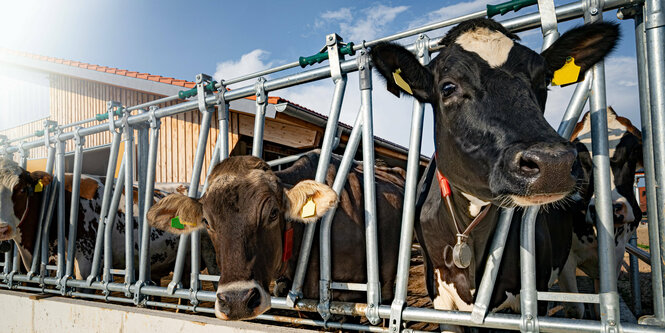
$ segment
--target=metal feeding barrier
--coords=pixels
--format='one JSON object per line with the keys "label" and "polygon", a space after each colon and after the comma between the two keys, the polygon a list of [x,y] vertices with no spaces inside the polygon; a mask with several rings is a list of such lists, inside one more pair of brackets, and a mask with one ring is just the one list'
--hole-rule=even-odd
{"label": "metal feeding barrier", "polygon": [[[252,154],[261,157],[267,97],[269,92],[331,77],[335,86],[315,181],[324,182],[332,151],[338,144],[338,121],[349,74],[358,71],[362,101],[332,188],[340,193],[361,140],[363,149],[367,271],[368,281],[364,284],[346,284],[331,280],[331,225],[334,212],[327,214],[320,222],[320,300],[303,299],[302,288],[315,231],[314,224],[306,227],[292,289],[285,298],[272,297],[271,306],[278,309],[318,312],[324,320],[315,320],[264,314],[257,319],[371,332],[403,332],[403,321],[446,324],[538,332],[598,331],[607,332],[662,332],[665,319],[662,273],[665,269],[665,214],[658,208],[665,206],[665,15],[662,0],[583,0],[555,7],[552,0],[519,0],[491,7],[485,10],[360,44],[343,44],[336,34],[326,35],[326,47],[320,53],[293,63],[217,83],[203,73],[196,77],[196,87],[176,95],[129,107],[109,101],[106,114],[63,126],[46,120],[43,131],[12,140],[0,139],[0,153],[9,157],[18,152],[21,166],[25,168],[30,149],[44,146],[47,150],[46,172],[54,174],[54,181],[45,188],[36,237],[36,247],[29,272],[21,274],[17,247],[5,254],[0,287],[213,314],[214,309],[200,305],[202,301],[215,302],[215,292],[201,289],[201,281],[214,281],[219,277],[200,274],[200,236],[197,232],[180,237],[173,277],[168,287],[151,285],[149,268],[150,228],[145,217],[152,204],[161,118],[199,109],[201,125],[188,197],[200,198],[199,183],[212,116],[217,111],[220,131],[207,175],[216,163],[228,157],[229,102],[255,95],[256,108]],[[515,32],[541,27],[545,49],[559,37],[557,23],[583,17],[586,23],[600,21],[604,11],[620,8],[619,18],[634,19],[649,220],[650,253],[641,255],[651,257],[654,316],[643,318],[642,325],[621,323],[614,267],[613,235],[605,96],[604,64],[599,62],[577,86],[558,130],[560,135],[569,138],[588,98],[591,111],[596,202],[599,220],[597,227],[600,265],[600,293],[596,295],[568,294],[537,291],[535,285],[535,220],[539,207],[528,208],[521,224],[521,314],[488,313],[488,307],[514,209],[503,209],[491,245],[487,264],[472,312],[444,311],[406,306],[424,112],[424,105],[414,100],[412,116],[395,294],[390,305],[381,305],[378,261],[376,208],[373,166],[374,158],[371,65],[367,48],[379,42],[420,35],[416,41],[407,47],[425,65],[440,46],[423,33],[456,24],[468,19],[495,15],[538,3],[539,12],[501,21],[506,28]],[[72,196],[77,196],[80,189],[83,145],[86,135],[109,131],[112,138],[103,199],[95,243],[91,274],[84,280],[74,279],[73,273],[78,205],[72,200],[69,221],[65,221],[65,142],[74,141]],[[111,232],[124,187],[126,216],[133,216],[134,166],[138,168],[138,278],[134,269],[133,220],[125,220],[125,268],[112,268]],[[600,321],[537,316],[538,300],[593,302],[600,305]],[[367,303],[360,304],[331,301],[332,289],[360,290],[367,292]],[[329,65],[270,80],[262,76],[293,68],[321,62],[328,59]],[[332,314],[367,317],[369,326],[330,321]],[[49,230],[57,229],[57,265],[49,265]],[[191,256],[191,279],[189,288],[181,287],[188,248]],[[147,296],[163,296],[189,300],[189,306],[149,300]],[[138,155],[125,148],[118,175],[114,178],[120,143],[131,148],[136,139]],[[252,79],[257,82],[228,91],[225,86]],[[181,98],[191,99],[182,103],[160,108],[156,105]],[[296,156],[268,162],[273,165],[295,161]],[[79,292],[78,289],[98,290],[101,294]],[[389,319],[388,327],[378,326],[382,319]],[[96,121],[105,122],[92,126],[80,127]],[[124,276],[124,282],[118,282],[113,276]],[[70,235],[64,234],[68,222]]]}

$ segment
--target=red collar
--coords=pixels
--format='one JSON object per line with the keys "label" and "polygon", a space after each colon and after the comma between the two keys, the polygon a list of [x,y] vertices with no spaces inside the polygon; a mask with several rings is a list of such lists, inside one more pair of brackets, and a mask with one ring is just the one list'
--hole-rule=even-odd
{"label": "red collar", "polygon": [[282,262],[285,263],[292,257],[293,247],[293,227],[290,227],[285,230],[283,237],[283,245],[282,258]]}

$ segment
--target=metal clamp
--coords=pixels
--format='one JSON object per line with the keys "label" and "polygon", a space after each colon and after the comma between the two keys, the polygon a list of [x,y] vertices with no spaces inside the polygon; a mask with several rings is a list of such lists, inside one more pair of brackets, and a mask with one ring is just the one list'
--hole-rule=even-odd
{"label": "metal clamp", "polygon": [[49,149],[55,149],[55,145],[54,143],[52,144],[50,140],[50,136],[51,128],[57,128],[57,122],[49,120],[45,120],[44,123],[44,143],[46,148]]}
{"label": "metal clamp", "polygon": [[158,129],[161,125],[161,121],[160,119],[156,117],[156,112],[159,108],[158,107],[153,105],[149,107],[149,111],[148,112],[149,118],[148,122],[151,129]]}
{"label": "metal clamp", "polygon": [[29,156],[29,150],[27,150],[24,148],[24,144],[28,142],[24,141],[23,141],[18,144],[18,152],[21,159],[27,159]]}
{"label": "metal clamp", "polygon": [[256,101],[257,104],[265,104],[267,101],[267,95],[265,89],[265,85],[266,79],[263,77],[259,77],[256,82],[254,86]]}
{"label": "metal clamp", "polygon": [[115,115],[114,108],[122,108],[122,104],[118,102],[114,101],[108,101],[107,104],[107,109],[109,124],[108,123],[110,133],[120,133],[122,132],[122,128],[116,130],[115,125],[114,117]]}
{"label": "metal clamp", "polygon": [[145,284],[145,282],[141,280],[137,280],[135,284],[135,292],[133,295],[133,299],[134,305],[139,306],[143,306],[145,302],[145,297],[141,297],[141,289]]}
{"label": "metal clamp", "polygon": [[[229,109],[230,105],[228,101],[226,101],[225,96],[227,89],[224,81],[222,80],[219,84],[218,93],[217,91],[216,98],[216,103],[219,107],[223,107],[227,110]],[[228,112],[218,112],[219,119],[217,120],[223,120],[228,118]]]}
{"label": "metal clamp", "polygon": [[363,47],[360,51],[360,55],[357,58],[358,69],[359,73],[360,85],[360,90],[365,90],[372,89],[371,73],[370,62],[369,54],[366,48]]}
{"label": "metal clamp", "polygon": [[333,33],[326,36],[326,47],[330,64],[331,78],[333,79],[334,83],[342,77],[341,65],[340,64],[341,60],[344,60],[344,55],[339,53],[339,48],[343,40],[340,36],[335,33]]}
{"label": "metal clamp", "polygon": [[77,149],[80,149],[85,143],[85,137],[82,137],[80,134],[80,130],[83,128],[79,126],[76,126],[73,132],[74,138],[74,142],[77,147]]}
{"label": "metal clamp", "polygon": [[[124,135],[123,141],[127,141],[131,138],[133,137],[133,133],[132,129],[129,124],[128,119],[130,115],[130,111],[127,111],[125,108],[124,111],[121,120],[120,118],[121,123],[121,127],[117,133],[122,133],[123,130],[125,130],[125,137]],[[113,121],[108,122],[113,124]]]}
{"label": "metal clamp", "polygon": [[198,107],[200,112],[208,112],[210,111],[207,106],[205,101],[206,97],[206,86],[212,81],[212,77],[206,74],[201,73],[201,74],[196,75],[196,85],[197,91]]}

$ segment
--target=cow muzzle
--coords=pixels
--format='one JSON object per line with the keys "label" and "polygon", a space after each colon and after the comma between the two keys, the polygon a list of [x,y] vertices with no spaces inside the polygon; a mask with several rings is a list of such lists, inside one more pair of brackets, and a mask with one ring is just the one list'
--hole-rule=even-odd
{"label": "cow muzzle", "polygon": [[4,241],[13,238],[13,227],[7,223],[0,222],[0,241]]}
{"label": "cow muzzle", "polygon": [[226,320],[242,320],[254,318],[270,309],[270,297],[266,291],[255,281],[240,281],[218,286],[215,305],[215,314],[218,318]]}
{"label": "cow muzzle", "polygon": [[575,148],[570,145],[558,143],[554,144],[547,144],[539,143],[519,151],[505,154],[504,158],[508,173],[508,177],[521,187],[516,189],[516,193],[510,195],[514,202],[520,206],[542,205],[560,200],[567,196],[575,187],[576,181],[573,170],[577,154]]}

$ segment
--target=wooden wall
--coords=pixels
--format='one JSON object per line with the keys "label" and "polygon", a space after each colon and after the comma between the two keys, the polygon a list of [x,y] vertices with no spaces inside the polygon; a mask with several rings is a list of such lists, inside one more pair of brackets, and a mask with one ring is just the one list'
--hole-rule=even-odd
{"label": "wooden wall", "polygon": [[[117,101],[127,106],[137,105],[163,97],[162,96],[60,75],[50,74],[50,118],[61,124],[67,124],[92,117],[97,114],[106,113],[106,103],[110,100]],[[161,119],[159,151],[157,161],[156,182],[189,182],[200,129],[200,114],[197,110]],[[319,145],[324,129],[280,113],[276,119],[266,119],[265,139],[281,145],[298,149],[312,148]],[[233,150],[241,135],[253,136],[253,115],[234,111],[230,113],[229,128],[229,151]],[[212,120],[201,179],[203,182],[218,135],[218,120],[215,112]],[[0,132],[11,139],[33,133],[37,130],[43,129],[43,119],[14,128]],[[111,135],[108,131],[86,137],[85,148],[110,144]],[[44,158],[47,150],[42,147],[30,151],[30,158]],[[73,141],[68,141],[66,151],[72,151],[74,147]],[[179,103],[180,100],[160,105],[162,107]],[[83,126],[87,127],[99,124],[99,122],[93,122]],[[84,159],[83,163],[96,163]],[[70,128],[65,131],[74,130]]]}

